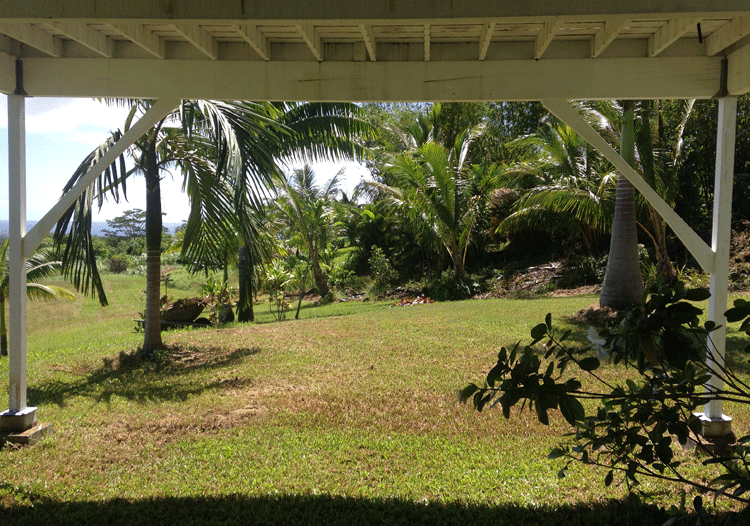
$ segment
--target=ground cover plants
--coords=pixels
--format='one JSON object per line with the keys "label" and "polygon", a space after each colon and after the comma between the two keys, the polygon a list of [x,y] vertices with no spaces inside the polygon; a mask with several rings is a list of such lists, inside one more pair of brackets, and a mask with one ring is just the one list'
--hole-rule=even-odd
{"label": "ground cover plants", "polygon": [[[647,480],[641,488],[653,497],[635,504],[624,485],[603,487],[602,472],[588,465],[570,465],[571,475],[558,480],[559,463],[545,457],[567,425],[563,418],[551,413],[549,428],[525,413],[507,422],[497,414],[479,414],[457,403],[456,392],[488,367],[500,348],[524,339],[547,311],[576,334],[586,330],[571,320],[576,311],[596,302],[595,296],[450,302],[394,308],[391,301],[334,303],[322,306],[302,305],[300,319],[274,323],[270,312],[250,326],[237,324],[221,329],[165,331],[167,350],[145,364],[135,353],[140,339],[132,330],[133,302],[140,301],[142,282],[130,276],[109,275],[104,284],[112,290],[111,306],[103,308],[90,300],[29,305],[29,401],[39,407],[40,420],[54,422],[56,434],[36,447],[0,450],[0,514],[3,524],[149,524],[157,522],[188,524],[661,524],[669,518],[658,509],[672,505],[683,488]],[[687,468],[708,480],[712,476],[693,455],[675,449]],[[746,409],[731,405],[725,410],[735,418],[735,429],[747,428],[750,416]],[[744,333],[730,332],[731,356],[747,343]],[[621,375],[617,367],[603,366],[603,375]],[[7,377],[7,360],[0,361],[0,376]],[[7,394],[2,392],[0,405],[7,406]]]}

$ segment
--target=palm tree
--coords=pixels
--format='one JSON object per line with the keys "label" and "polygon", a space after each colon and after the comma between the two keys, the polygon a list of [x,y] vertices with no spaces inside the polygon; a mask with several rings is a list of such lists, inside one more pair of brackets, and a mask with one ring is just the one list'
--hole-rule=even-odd
{"label": "palm tree", "polygon": [[456,134],[454,143],[447,147],[430,139],[413,149],[392,156],[383,169],[392,178],[391,185],[372,181],[368,185],[388,195],[392,203],[402,208],[415,228],[418,237],[424,246],[440,244],[448,252],[458,277],[464,279],[467,275],[465,264],[467,251],[488,195],[496,187],[499,170],[496,165],[469,165],[468,153],[473,140],[481,133],[481,127],[471,127]]}
{"label": "palm tree", "polygon": [[[43,247],[26,262],[27,282],[27,295],[29,299],[37,299],[48,300],[60,298],[75,300],[75,296],[65,288],[53,285],[42,285],[39,281],[59,272],[61,263],[55,259],[54,254],[47,248]],[[7,256],[8,240],[6,239],[0,247],[0,356],[8,356],[7,330],[5,310],[5,302],[9,292],[9,276]]]}
{"label": "palm tree", "polygon": [[[641,303],[644,289],[638,253],[636,211],[635,200],[635,189],[625,176],[620,175],[618,179],[614,220],[608,260],[600,297],[600,306],[621,309]],[[623,112],[620,154],[627,163],[635,167],[635,139],[634,102],[626,100],[622,104]]]}
{"label": "palm tree", "polygon": [[[141,173],[146,180],[146,239],[147,261],[146,311],[144,317],[144,339],[142,350],[144,357],[149,357],[154,350],[162,348],[160,310],[160,251],[162,228],[160,178],[168,169],[179,168],[184,177],[184,186],[191,198],[191,213],[186,226],[184,240],[188,254],[205,256],[211,245],[219,246],[222,239],[238,231],[247,239],[251,237],[253,222],[247,207],[237,211],[233,205],[238,195],[227,192],[232,178],[251,182],[253,189],[269,183],[275,165],[273,157],[267,149],[257,145],[264,144],[268,135],[277,132],[278,125],[268,118],[265,104],[192,101],[184,101],[180,108],[168,115],[135,142],[128,151],[136,168],[127,171],[123,155],[100,176],[95,186],[84,193],[59,221],[55,234],[56,243],[63,248],[63,271],[72,277],[76,286],[88,292],[89,286],[105,305],[106,297],[96,268],[90,231],[92,201],[97,196],[100,207],[107,193],[117,200],[121,189],[124,193],[127,178],[134,172]],[[68,191],[88,169],[121,135],[116,133],[87,157],[73,175],[64,191]],[[149,101],[133,101],[125,127],[126,131],[137,114],[150,106]],[[258,200],[257,195],[244,195],[240,198],[251,203]]]}
{"label": "palm tree", "polygon": [[315,174],[307,163],[303,168],[294,170],[289,179],[280,183],[278,190],[279,194],[275,202],[276,208],[285,222],[297,234],[291,238],[307,252],[318,292],[324,298],[331,292],[321,264],[321,255],[334,236],[333,232],[335,216],[334,201],[339,191],[338,186],[340,172],[321,188],[314,184]]}
{"label": "palm tree", "polygon": [[505,185],[520,194],[509,215],[498,223],[495,229],[495,233],[516,234],[529,231],[550,231],[559,224],[572,224],[584,242],[589,253],[595,253],[601,237],[610,232],[614,200],[615,174],[610,164],[603,159],[577,134],[565,124],[551,116],[534,135],[519,138],[511,144],[510,150],[523,160],[503,172],[502,179]]}

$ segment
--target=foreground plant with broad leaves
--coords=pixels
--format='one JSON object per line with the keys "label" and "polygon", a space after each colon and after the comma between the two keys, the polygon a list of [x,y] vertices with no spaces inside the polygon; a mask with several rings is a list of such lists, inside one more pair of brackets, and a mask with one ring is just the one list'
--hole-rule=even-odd
{"label": "foreground plant with broad leaves", "polygon": [[[728,444],[711,443],[701,436],[701,422],[694,414],[711,400],[750,404],[750,386],[723,364],[710,343],[710,334],[718,328],[711,320],[700,325],[701,309],[690,302],[706,300],[710,294],[702,289],[687,290],[680,281],[672,286],[654,285],[645,304],[628,309],[618,325],[600,332],[589,327],[587,345],[570,343],[571,330],[558,335],[553,328],[550,315],[531,331],[532,342],[522,348],[519,343],[511,350],[502,348],[482,387],[472,383],[459,392],[459,399],[466,404],[470,399],[478,412],[499,404],[506,419],[514,406],[534,408],[539,422],[548,425],[550,410],[558,410],[574,430],[564,435],[567,441],[552,450],[549,457],[569,460],[558,474],[562,478],[573,461],[606,468],[605,485],[610,486],[618,476],[632,490],[637,489],[640,478],[649,477],[673,482],[736,501],[739,510],[716,518],[723,524],[746,524],[750,517],[750,445],[750,434]],[[675,453],[676,442],[684,446],[691,441],[706,453],[704,464],[716,464],[722,473],[709,482],[705,482],[685,469]],[[738,299],[726,315],[730,322],[744,321],[739,329],[750,334],[750,302]],[[621,374],[623,381],[611,382],[599,373],[605,358],[634,374]],[[704,386],[711,373],[724,376],[724,386],[720,389]],[[701,524],[708,520],[699,495],[693,502]],[[589,378],[580,380],[572,376],[571,372],[582,372]],[[674,505],[671,510],[676,516],[680,510]]]}

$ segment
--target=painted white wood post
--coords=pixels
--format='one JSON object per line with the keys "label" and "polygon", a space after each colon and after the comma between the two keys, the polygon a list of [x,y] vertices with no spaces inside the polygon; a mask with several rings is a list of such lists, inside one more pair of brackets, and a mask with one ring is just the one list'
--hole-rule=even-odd
{"label": "painted white wood post", "polygon": [[[726,319],[724,314],[727,309],[728,289],[728,269],[730,246],[733,178],[735,148],[737,97],[726,97],[719,100],[715,178],[712,243],[715,261],[710,283],[711,297],[709,301],[708,319],[713,321],[722,327],[712,333],[709,348],[707,360],[708,366],[718,371],[718,366],[723,367],[725,362],[726,328]],[[722,414],[722,400],[713,400],[707,403],[701,416],[704,436],[722,436],[731,433],[731,418]],[[723,374],[717,373],[711,376],[706,387],[707,391],[714,391],[722,389],[724,383]]]}
{"label": "painted white wood post", "polygon": [[23,241],[26,231],[26,184],[25,161],[25,99],[23,95],[9,94],[8,99],[8,144],[9,166],[9,274],[10,278],[9,301],[9,410],[2,416],[14,416],[18,414],[30,414],[32,422],[34,408],[27,408],[26,388],[26,260],[23,254]]}

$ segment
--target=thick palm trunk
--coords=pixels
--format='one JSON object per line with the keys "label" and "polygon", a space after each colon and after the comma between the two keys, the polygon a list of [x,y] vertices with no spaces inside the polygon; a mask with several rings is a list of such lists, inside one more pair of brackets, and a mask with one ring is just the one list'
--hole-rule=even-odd
{"label": "thick palm trunk", "polygon": [[[616,309],[622,309],[642,302],[644,288],[638,255],[637,230],[635,199],[635,189],[625,176],[620,175],[618,181],[613,228],[608,261],[600,299],[600,305]],[[635,163],[634,142],[634,123],[633,106],[631,101],[625,101],[623,105],[623,127],[621,137],[621,155],[632,167]]]}
{"label": "thick palm trunk", "polygon": [[316,282],[316,286],[321,297],[324,298],[330,294],[330,290],[327,281],[320,265],[318,254],[314,251],[311,251],[311,258],[314,278]]}
{"label": "thick palm trunk", "polygon": [[146,200],[146,249],[147,253],[146,270],[146,304],[144,318],[144,339],[142,350],[144,358],[149,358],[155,350],[164,348],[161,336],[160,260],[161,248],[162,224],[159,172],[156,157],[155,145],[153,140],[144,153],[146,160],[145,176],[147,193]]}
{"label": "thick palm trunk", "polygon": [[242,322],[250,322],[254,321],[253,297],[253,288],[252,284],[253,272],[252,258],[248,253],[246,245],[244,240],[240,240],[238,259],[239,281],[239,297],[237,307],[237,321]]}

